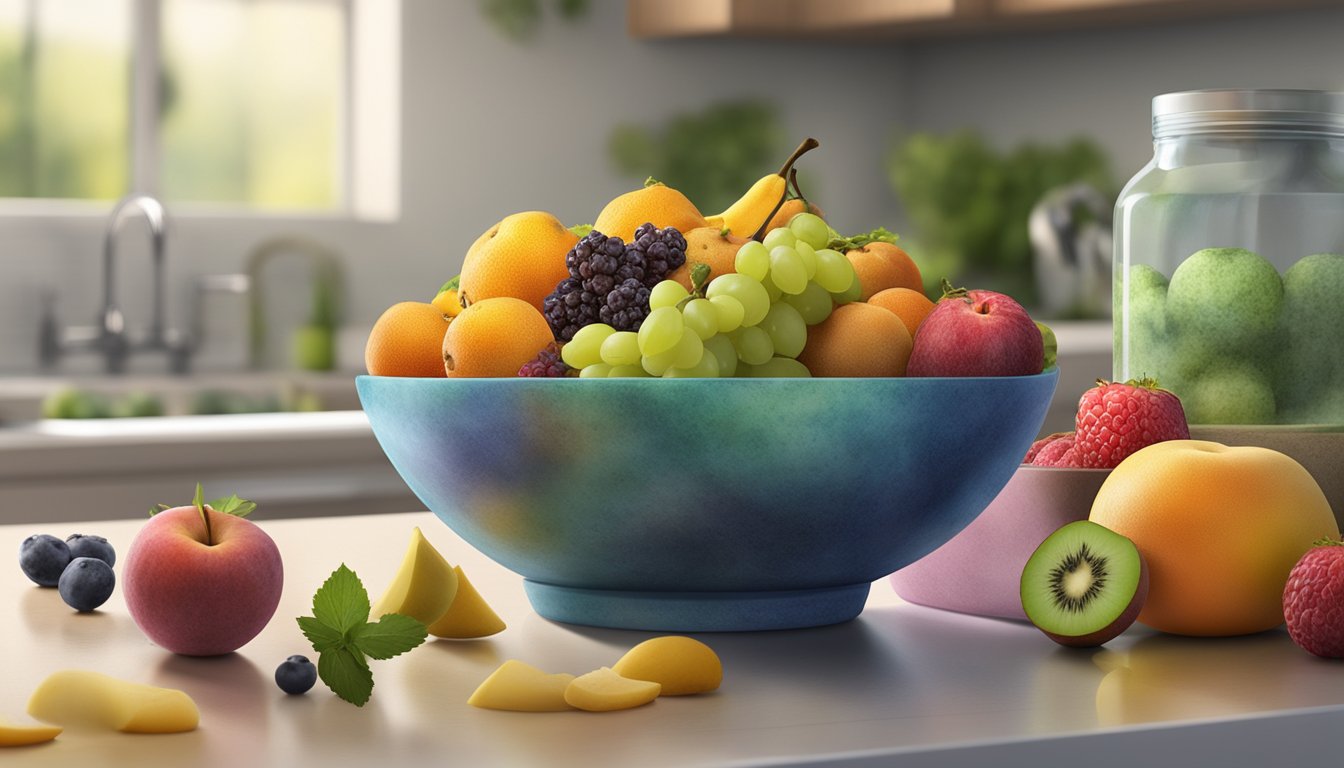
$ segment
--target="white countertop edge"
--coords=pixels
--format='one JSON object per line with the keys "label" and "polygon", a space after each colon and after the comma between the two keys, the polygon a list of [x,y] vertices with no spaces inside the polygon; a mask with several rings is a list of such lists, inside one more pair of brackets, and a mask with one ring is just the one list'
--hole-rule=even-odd
{"label": "white countertop edge", "polygon": [[143,445],[147,443],[193,443],[280,438],[287,439],[317,439],[368,435],[371,429],[366,415],[362,410],[300,413],[277,413],[72,420],[55,419],[20,423],[0,429],[0,450],[23,448],[54,447],[70,445],[108,447],[123,444]]}

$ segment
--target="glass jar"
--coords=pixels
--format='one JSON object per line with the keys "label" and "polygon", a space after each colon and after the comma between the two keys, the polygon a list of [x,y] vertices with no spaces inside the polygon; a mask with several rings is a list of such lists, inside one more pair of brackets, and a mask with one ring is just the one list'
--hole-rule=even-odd
{"label": "glass jar", "polygon": [[1115,209],[1114,306],[1114,376],[1119,380],[1149,377],[1181,397],[1191,424],[1344,424],[1344,93],[1289,90],[1216,90],[1165,94],[1153,99],[1154,159],[1123,189]]}

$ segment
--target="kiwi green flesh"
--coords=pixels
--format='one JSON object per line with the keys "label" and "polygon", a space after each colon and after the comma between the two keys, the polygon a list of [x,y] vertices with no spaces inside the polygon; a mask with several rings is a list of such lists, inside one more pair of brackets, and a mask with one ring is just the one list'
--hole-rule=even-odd
{"label": "kiwi green flesh", "polygon": [[1137,619],[1147,593],[1147,568],[1134,544],[1128,539],[1090,521],[1078,521],[1062,527],[1044,541],[1027,562],[1021,580],[1022,605],[1027,617],[1048,636],[1063,645],[1089,647],[1100,645],[1119,635]]}

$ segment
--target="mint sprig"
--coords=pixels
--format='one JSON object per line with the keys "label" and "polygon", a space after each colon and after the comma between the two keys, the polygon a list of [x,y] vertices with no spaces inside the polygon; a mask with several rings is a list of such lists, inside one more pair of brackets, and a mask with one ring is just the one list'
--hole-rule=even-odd
{"label": "mint sprig", "polygon": [[313,600],[313,616],[298,617],[296,622],[319,656],[318,667],[319,677],[337,696],[361,707],[369,700],[374,684],[367,658],[383,660],[397,656],[420,645],[429,634],[426,625],[411,617],[398,614],[386,614],[375,622],[367,622],[371,602],[359,577],[342,563],[315,593]]}

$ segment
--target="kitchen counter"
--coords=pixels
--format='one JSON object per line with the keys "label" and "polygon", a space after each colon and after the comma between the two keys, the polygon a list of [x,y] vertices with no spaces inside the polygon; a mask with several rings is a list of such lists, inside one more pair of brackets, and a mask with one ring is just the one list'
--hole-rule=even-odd
{"label": "kitchen counter", "polygon": [[[475,710],[464,700],[504,660],[518,658],[552,672],[583,673],[612,662],[650,634],[551,624],[531,611],[520,579],[470,548],[428,513],[269,521],[260,510],[256,521],[274,537],[286,561],[286,585],[277,614],[260,636],[233,655],[203,659],[172,656],[144,639],[125,610],[120,588],[96,614],[74,614],[53,590],[31,585],[12,560],[0,569],[1,657],[0,718],[23,722],[26,699],[42,679],[59,668],[86,668],[188,692],[201,708],[201,727],[192,733],[152,737],[67,731],[52,744],[1,751],[5,766],[367,766],[371,765],[648,766],[801,764],[954,766],[963,765],[1326,765],[1338,751],[1336,734],[1344,723],[1344,664],[1316,659],[1296,648],[1282,630],[1235,639],[1185,639],[1133,629],[1100,652],[1060,649],[1028,625],[964,616],[904,604],[883,580],[875,584],[863,616],[847,624],[801,631],[698,635],[723,657],[723,688],[711,695],[662,699],[636,710],[599,714],[576,712],[533,714]],[[472,641],[433,640],[397,659],[371,662],[376,683],[371,701],[360,709],[336,698],[320,683],[304,697],[285,696],[273,685],[272,670],[289,654],[312,654],[292,618],[309,613],[312,593],[340,562],[356,570],[375,599],[398,567],[412,526],[418,526],[449,560],[460,564],[510,627],[494,638]],[[0,551],[12,552],[32,532],[104,534],[123,558],[142,519],[78,524],[0,525]]]}

